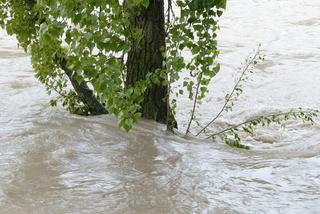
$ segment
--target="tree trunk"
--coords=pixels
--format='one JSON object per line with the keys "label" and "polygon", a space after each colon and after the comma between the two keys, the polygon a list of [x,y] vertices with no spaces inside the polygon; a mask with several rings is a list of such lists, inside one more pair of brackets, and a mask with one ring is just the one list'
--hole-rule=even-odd
{"label": "tree trunk", "polygon": [[107,114],[108,112],[106,108],[99,101],[95,96],[93,92],[88,86],[85,81],[81,81],[80,84],[76,79],[75,75],[72,74],[73,72],[67,68],[66,64],[67,64],[66,60],[64,58],[61,63],[61,67],[64,71],[68,77],[75,91],[78,95],[83,103],[88,107],[91,116],[92,115],[96,115]]}
{"label": "tree trunk", "polygon": [[[166,36],[165,31],[164,2],[164,0],[150,0],[148,8],[142,8],[138,11],[134,9],[129,11],[130,17],[130,22],[133,27],[138,28],[142,30],[142,36],[141,40],[133,42],[131,49],[128,55],[127,64],[127,71],[126,84],[127,86],[133,84],[138,81],[145,79],[146,75],[162,68],[164,59],[160,49],[165,47],[165,40]],[[149,88],[145,94],[141,112],[143,118],[154,120],[163,123],[167,123],[167,119],[168,107],[165,99],[167,95],[168,86],[158,85],[154,85],[150,88]]]}

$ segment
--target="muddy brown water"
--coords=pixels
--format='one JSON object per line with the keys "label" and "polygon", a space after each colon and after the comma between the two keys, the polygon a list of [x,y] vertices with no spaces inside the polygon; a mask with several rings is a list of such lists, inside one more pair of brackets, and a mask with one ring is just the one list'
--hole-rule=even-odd
{"label": "muddy brown water", "polygon": [[[117,128],[117,122],[113,117],[105,116],[85,118],[72,115],[59,108],[51,108],[48,103],[49,99],[41,85],[34,79],[29,57],[24,55],[17,47],[15,39],[0,32],[0,213],[70,214],[89,213],[263,213],[320,213],[320,125],[308,126],[295,121],[288,122],[286,130],[275,126],[259,129],[254,137],[246,138],[245,143],[251,145],[252,149],[248,151],[233,149],[220,143],[180,138],[166,133],[163,126],[147,121],[140,122],[131,133],[127,134]],[[222,52],[220,59],[223,68],[210,87],[211,92],[200,108],[199,120],[204,123],[216,113],[223,104],[224,96],[231,88],[235,78],[237,68],[260,42],[267,59],[256,70],[244,86],[245,91],[236,104],[233,112],[226,114],[217,121],[217,126],[240,121],[258,114],[271,112],[278,109],[288,109],[293,107],[320,108],[320,39],[320,2],[316,0],[230,0],[227,11],[221,21],[220,44]],[[181,128],[185,128],[188,111],[193,104],[182,97],[180,101],[178,118]]]}

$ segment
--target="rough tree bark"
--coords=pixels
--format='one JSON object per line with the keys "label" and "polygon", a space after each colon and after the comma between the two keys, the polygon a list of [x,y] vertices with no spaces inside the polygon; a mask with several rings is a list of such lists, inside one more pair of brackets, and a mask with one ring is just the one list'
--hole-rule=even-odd
{"label": "rough tree bark", "polygon": [[[130,22],[133,27],[142,30],[142,36],[141,40],[133,42],[131,49],[128,55],[127,64],[127,70],[126,85],[130,85],[140,80],[145,79],[146,75],[162,68],[164,59],[160,49],[165,47],[165,38],[166,40],[165,27],[164,0],[150,0],[148,8],[139,8],[139,10],[133,9],[129,10],[130,18]],[[167,123],[168,108],[167,104],[164,100],[167,95],[168,86],[158,85],[153,85],[145,94],[141,112],[143,118],[150,119],[163,123]]]}

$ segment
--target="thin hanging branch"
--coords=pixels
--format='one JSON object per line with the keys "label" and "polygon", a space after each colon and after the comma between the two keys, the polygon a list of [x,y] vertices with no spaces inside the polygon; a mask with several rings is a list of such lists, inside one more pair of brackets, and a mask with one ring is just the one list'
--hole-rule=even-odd
{"label": "thin hanging branch", "polygon": [[[252,124],[252,126],[256,126],[260,124],[263,126],[269,125],[271,123],[276,123],[280,124],[282,121],[286,121],[292,118],[296,118],[295,119],[299,118],[303,120],[305,122],[309,122],[314,123],[313,118],[318,116],[319,112],[318,110],[301,110],[303,109],[294,110],[294,109],[289,111],[271,114],[264,116],[258,116],[243,122],[224,129],[216,133],[210,135],[205,138],[208,139],[216,136],[218,136],[229,131],[236,130],[239,128],[249,124]],[[243,130],[251,134],[253,133],[253,130],[248,130],[248,128],[244,128]]]}
{"label": "thin hanging branch", "polygon": [[168,0],[168,4],[167,15],[167,23],[170,23],[171,16],[172,4],[172,0]]}
{"label": "thin hanging branch", "polygon": [[173,0],[168,0],[168,4],[166,14],[166,18],[167,26],[165,32],[166,30],[166,35],[168,35],[170,30],[170,27],[172,20],[171,21],[172,16],[174,21],[176,17],[175,15],[175,12],[174,12],[172,4],[173,2]]}
{"label": "thin hanging branch", "polygon": [[240,77],[233,88],[232,92],[230,94],[227,98],[224,105],[223,106],[217,115],[205,126],[195,135],[198,136],[207,128],[218,119],[225,110],[227,107],[237,89],[239,85],[243,79],[246,73],[249,69],[252,64],[256,61],[259,55],[260,51],[260,49],[258,49],[255,54],[247,64],[244,68],[242,72]]}
{"label": "thin hanging branch", "polygon": [[191,114],[191,115],[187,129],[185,134],[187,135],[190,131],[190,129],[193,119],[194,121],[194,116],[197,103],[198,99],[199,89],[201,84],[202,76],[202,72],[199,76],[199,79],[197,85],[195,96],[194,100],[193,107]]}

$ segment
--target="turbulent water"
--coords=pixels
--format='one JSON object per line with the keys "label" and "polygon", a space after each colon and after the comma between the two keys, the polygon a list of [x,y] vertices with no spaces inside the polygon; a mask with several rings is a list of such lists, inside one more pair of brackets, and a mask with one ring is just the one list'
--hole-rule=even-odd
{"label": "turbulent water", "polygon": [[[21,50],[17,48],[16,41],[2,33],[0,35],[0,213],[58,213],[158,213],[320,213],[320,126],[316,125],[312,126],[293,121],[287,124],[287,129],[276,127],[259,129],[254,137],[246,139],[245,143],[251,145],[252,149],[248,151],[233,149],[222,144],[195,140],[182,139],[166,133],[164,127],[148,121],[141,121],[129,135],[118,129],[114,118],[106,116],[85,118],[71,115],[59,108],[51,108],[48,104],[49,99],[44,90],[34,78],[29,57],[24,55]],[[230,0],[227,11],[221,21],[220,43],[222,71],[215,79],[210,95],[204,102],[200,110],[202,123],[211,119],[223,104],[224,96],[232,87],[239,66],[258,44],[261,42],[266,59],[250,77],[244,88],[245,92],[239,99],[232,113],[225,114],[217,123],[222,125],[241,121],[258,114],[266,114],[280,109],[285,110],[293,107],[320,108],[320,39],[320,2],[316,0]],[[187,119],[188,109],[192,104],[188,101],[182,98],[178,118],[183,127]]]}

